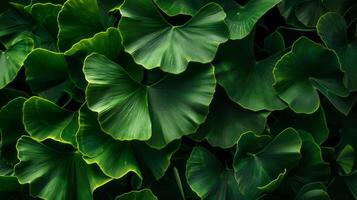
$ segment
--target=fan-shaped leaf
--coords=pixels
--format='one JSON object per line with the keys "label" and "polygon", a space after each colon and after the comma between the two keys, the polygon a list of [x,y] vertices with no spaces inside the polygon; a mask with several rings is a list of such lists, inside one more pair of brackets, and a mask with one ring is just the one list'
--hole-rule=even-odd
{"label": "fan-shaped leaf", "polygon": [[214,99],[210,106],[210,110],[209,114],[205,123],[201,125],[197,132],[192,137],[200,140],[205,138],[212,146],[218,146],[222,148],[229,148],[237,143],[241,135],[247,132],[252,131],[256,133],[262,133],[265,128],[266,123],[266,119],[269,113],[267,112],[254,112],[243,108],[231,101],[225,93],[222,88],[217,88]]}
{"label": "fan-shaped leaf", "polygon": [[27,56],[31,51],[34,45],[32,39],[25,36],[20,35],[13,40],[7,48],[5,52],[0,50],[0,89],[3,88],[13,80],[14,80],[21,68]]}
{"label": "fan-shaped leaf", "polygon": [[22,135],[26,135],[26,132],[22,124],[22,120],[23,110],[22,112],[23,105],[26,99],[22,97],[19,97],[12,100],[7,104],[1,108],[0,113],[0,157],[4,162],[3,164],[9,167],[10,169],[18,162],[16,149],[15,146],[17,141]]}
{"label": "fan-shaped leaf", "polygon": [[76,146],[75,135],[78,128],[77,117],[78,119],[78,114],[64,109],[49,101],[35,96],[29,99],[24,103],[23,110],[23,119],[25,128],[28,133],[33,137],[39,140],[44,140],[49,138],[60,142],[73,144],[71,145]]}
{"label": "fan-shaped leaf", "polygon": [[342,80],[342,75],[337,57],[333,52],[310,40],[305,37],[301,37],[294,44],[291,51],[283,56],[277,63],[273,72],[275,79],[274,87],[281,98],[288,103],[290,108],[297,113],[303,113],[310,114],[315,112],[319,107],[320,101],[319,96],[317,91],[319,91],[342,113],[347,114],[354,103],[354,99],[343,99],[350,94],[344,86]]}
{"label": "fan-shaped leaf", "polygon": [[241,195],[238,189],[237,183],[235,179],[233,170],[225,168],[223,164],[213,155],[207,150],[203,148],[199,147],[195,147],[192,152],[188,161],[186,165],[186,174],[187,180],[192,190],[196,192],[202,199],[213,200],[219,199],[222,200],[231,200],[240,199]]}
{"label": "fan-shaped leaf", "polygon": [[254,26],[257,22],[265,13],[271,9],[283,0],[249,0],[246,4],[242,5],[238,4],[233,0],[198,0],[194,1],[188,0],[154,0],[157,5],[169,15],[173,16],[179,14],[194,15],[200,8],[208,3],[213,2],[219,3],[224,9],[227,14],[225,21],[228,26],[230,34],[230,39],[241,39],[245,37],[252,31]]}
{"label": "fan-shaped leaf", "polygon": [[150,145],[161,148],[170,142],[183,136],[194,132],[205,119],[208,112],[208,107],[212,99],[215,88],[215,81],[213,68],[208,66],[193,65],[188,71],[178,76],[171,75],[167,75],[157,82],[151,85],[144,85],[133,80],[121,66],[98,54],[91,54],[85,61],[84,71],[86,78],[89,83],[86,92],[89,109],[99,113],[99,122],[104,131],[108,133],[117,139],[124,140],[149,140]]}
{"label": "fan-shaped leaf", "polygon": [[317,31],[321,38],[328,47],[332,49],[336,52],[340,62],[342,70],[345,72],[344,81],[347,88],[351,91],[356,91],[357,89],[357,38],[350,42],[348,39],[347,30],[347,24],[342,16],[336,13],[330,13],[327,13],[320,18],[317,27]]}
{"label": "fan-shaped leaf", "polygon": [[178,146],[176,142],[169,144],[165,149],[158,150],[150,148],[145,142],[133,141],[119,141],[106,134],[101,130],[97,120],[97,113],[92,112],[85,106],[83,106],[80,111],[80,122],[79,120],[80,127],[77,136],[79,150],[85,155],[85,160],[90,163],[97,163],[106,175],[115,178],[119,178],[131,171],[137,174],[141,178],[139,179],[148,178],[143,176],[147,172],[157,179],[161,178],[165,173],[170,164],[170,159],[174,152],[177,150]]}
{"label": "fan-shaped leaf", "polygon": [[143,66],[148,69],[159,67],[164,71],[177,74],[183,72],[186,68],[189,62],[194,62],[207,63],[213,60],[217,50],[218,45],[226,41],[228,37],[228,31],[224,22],[225,14],[223,10],[218,4],[212,3],[201,8],[186,24],[179,26],[174,26],[170,24],[161,16],[154,3],[150,0],[144,0],[130,1],[126,0],[119,9],[122,16],[119,25],[119,29],[123,38],[124,49],[134,57],[135,62]]}
{"label": "fan-shaped leaf", "polygon": [[254,111],[265,110],[279,110],[286,107],[285,103],[278,97],[272,85],[274,81],[272,71],[275,64],[283,53],[279,53],[265,59],[258,61],[255,60],[254,51],[254,43],[253,39],[254,34],[252,34],[242,40],[230,41],[223,45],[222,45],[215,61],[217,79],[219,84],[223,86],[231,99],[243,107]]}
{"label": "fan-shaped leaf", "polygon": [[18,155],[20,162],[15,167],[15,176],[17,177],[21,184],[29,183],[31,188],[31,194],[44,199],[58,200],[65,199],[72,199],[85,200],[92,199],[92,192],[98,187],[109,181],[110,179],[103,175],[99,169],[93,165],[89,165],[83,160],[81,155],[75,152],[70,152],[58,150],[37,141],[27,136],[22,136],[17,142]]}
{"label": "fan-shaped leaf", "polygon": [[[254,199],[258,197],[264,187],[268,185],[271,187],[278,187],[270,184],[276,184],[281,182],[281,177],[285,174],[284,170],[289,170],[296,166],[301,156],[300,153],[302,142],[297,132],[293,129],[289,128],[279,134],[262,149],[258,151],[255,141],[259,138],[252,133],[247,133],[241,137],[237,145],[237,151],[234,160],[235,175],[239,189],[244,196],[248,199]],[[245,180],[251,180],[248,182]]]}

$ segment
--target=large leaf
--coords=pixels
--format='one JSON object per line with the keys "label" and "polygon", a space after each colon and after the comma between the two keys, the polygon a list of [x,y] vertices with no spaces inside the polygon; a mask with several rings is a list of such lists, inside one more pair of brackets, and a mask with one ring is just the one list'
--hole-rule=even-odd
{"label": "large leaf", "polygon": [[250,34],[249,36],[241,40],[230,41],[223,45],[221,47],[215,62],[217,79],[219,84],[223,86],[231,99],[243,107],[254,111],[265,110],[279,110],[286,107],[285,103],[278,97],[272,85],[274,81],[272,71],[275,64],[281,56],[282,52],[271,56],[262,60],[256,61],[254,54],[254,34]]}
{"label": "large leaf", "polygon": [[1,108],[0,113],[0,159],[2,159],[9,168],[13,168],[11,167],[18,162],[16,150],[15,146],[17,141],[22,135],[26,135],[26,132],[21,122],[22,121],[23,113],[22,109],[24,103],[26,99],[22,97],[19,97],[12,100],[7,104]]}
{"label": "large leaf", "polygon": [[61,200],[64,199],[72,199],[85,200],[92,199],[92,192],[98,187],[109,181],[110,179],[103,175],[97,166],[89,165],[83,160],[81,155],[76,152],[70,152],[59,149],[55,149],[52,147],[39,142],[27,136],[22,136],[17,142],[18,155],[20,162],[15,167],[15,175],[21,184],[29,183],[31,188],[31,194],[38,197],[45,199]]}
{"label": "large leaf", "polygon": [[10,44],[7,48],[5,52],[0,50],[0,89],[3,88],[13,80],[14,80],[21,68],[27,56],[31,51],[34,45],[32,39],[24,36],[19,35],[21,36],[15,38]]}
{"label": "large leaf", "polygon": [[160,150],[150,148],[145,142],[133,141],[119,141],[106,134],[101,130],[97,120],[97,114],[89,110],[87,106],[83,106],[80,111],[79,120],[80,127],[77,135],[78,147],[85,157],[85,160],[90,163],[97,163],[105,174],[114,178],[121,178],[129,172],[131,171],[137,174],[140,179],[149,178],[144,176],[145,174],[150,173],[154,178],[158,179],[162,177],[169,166],[171,157],[178,147],[177,143],[175,142]]}
{"label": "large leaf", "polygon": [[254,112],[243,108],[231,101],[225,93],[222,88],[217,88],[212,104],[210,106],[210,110],[209,114],[205,123],[201,125],[196,134],[192,135],[193,138],[200,140],[204,138],[213,146],[218,146],[222,148],[229,148],[236,144],[239,140],[240,136],[247,132],[252,131],[256,133],[261,133],[264,131],[267,119],[266,119],[269,113],[267,112]]}
{"label": "large leaf", "polygon": [[162,148],[168,143],[185,135],[195,132],[199,124],[203,123],[208,113],[208,107],[213,97],[216,82],[213,68],[209,66],[196,64],[192,66],[184,73],[178,76],[170,75],[165,76],[157,82],[151,85],[144,85],[132,79],[124,69],[119,65],[111,61],[104,56],[97,54],[93,54],[86,58],[84,69],[85,77],[89,83],[86,92],[86,96],[89,108],[94,111],[99,113],[98,119],[103,130],[117,139],[124,140],[149,140],[149,144],[158,148]]}
{"label": "large leaf", "polygon": [[[235,175],[239,189],[246,199],[254,199],[259,196],[260,193],[265,190],[270,190],[270,188],[275,188],[279,184],[286,173],[286,171],[290,170],[297,165],[301,156],[300,153],[302,142],[297,132],[293,129],[290,128],[283,131],[274,138],[273,140],[266,144],[264,148],[259,150],[256,142],[259,138],[250,132],[242,136],[237,145],[237,151],[234,160]],[[251,180],[248,182],[245,180]]]}
{"label": "large leaf", "polygon": [[91,37],[98,32],[105,30],[101,20],[100,9],[98,5],[97,0],[67,0],[58,15],[59,28],[58,39],[58,45],[61,50],[66,50],[70,49],[72,45],[76,43],[82,39]]}
{"label": "large leaf", "polygon": [[350,94],[343,84],[342,78],[342,74],[338,60],[335,54],[331,51],[305,37],[302,37],[294,43],[291,51],[283,56],[277,63],[273,72],[275,79],[274,87],[281,98],[285,101],[294,112],[310,114],[315,112],[319,108],[320,102],[318,91],[319,91],[342,113],[347,114],[351,108],[354,102],[354,100],[344,98]]}
{"label": "large leaf", "polygon": [[25,66],[26,80],[32,91],[40,96],[53,101],[57,101],[70,88],[73,84],[69,78],[68,72],[69,68],[68,64],[63,53],[58,53],[54,52],[44,49],[35,49],[30,53],[25,62]]}
{"label": "large leaf", "polygon": [[232,169],[228,169],[213,155],[207,150],[201,147],[195,147],[192,152],[188,161],[186,165],[186,174],[187,180],[192,190],[196,192],[201,199],[214,200],[233,200],[240,199],[241,195],[238,189],[237,183],[234,177],[234,173]]}
{"label": "large leaf", "polygon": [[74,82],[76,86],[84,90],[87,84],[82,69],[84,58],[93,52],[101,54],[113,61],[117,61],[124,65],[125,69],[137,80],[141,80],[142,76],[142,68],[134,64],[134,62],[128,55],[124,54],[124,50],[121,44],[122,42],[120,34],[118,29],[111,27],[106,30],[107,31],[97,33],[93,37],[80,40],[80,41],[72,46],[69,50],[64,53],[66,57],[70,56],[70,60],[75,62],[69,66],[70,77]]}
{"label": "large leaf", "polygon": [[139,200],[158,200],[156,196],[150,191],[152,190],[146,189],[142,189],[144,190],[136,191],[132,191],[128,193],[123,194],[115,198],[115,200],[134,200],[132,199]]}
{"label": "large leaf", "polygon": [[69,143],[76,147],[75,134],[77,132],[78,126],[77,120],[78,116],[76,113],[66,110],[47,100],[39,97],[33,96],[24,103],[23,110],[23,120],[26,131],[33,137],[39,140],[44,140],[50,138],[57,141],[65,143]]}
{"label": "large leaf", "polygon": [[230,39],[241,39],[245,37],[252,31],[254,26],[262,16],[276,5],[283,0],[249,0],[246,4],[242,5],[238,4],[233,0],[194,0],[196,1],[188,0],[154,0],[157,5],[164,11],[169,15],[172,16],[180,14],[184,14],[193,16],[200,8],[210,2],[215,2],[221,4],[227,14],[225,21],[228,26],[230,34]]}
{"label": "large leaf", "polygon": [[119,27],[123,40],[124,49],[134,57],[135,62],[143,66],[148,69],[159,67],[164,71],[177,74],[183,72],[186,68],[189,62],[194,62],[207,63],[212,61],[217,51],[218,45],[224,42],[228,39],[228,31],[224,21],[226,15],[223,10],[218,4],[212,3],[205,6],[196,13],[186,24],[178,26],[174,26],[168,23],[161,15],[155,5],[151,0],[139,0],[135,1],[126,1],[121,5],[120,12],[122,16],[119,25]]}
{"label": "large leaf", "polygon": [[348,28],[347,24],[343,17],[336,13],[329,12],[322,16],[318,22],[317,27],[317,31],[319,35],[326,45],[337,53],[342,69],[345,73],[344,82],[347,88],[351,91],[356,91],[357,89],[357,38],[355,38],[350,42],[348,38],[347,28]]}

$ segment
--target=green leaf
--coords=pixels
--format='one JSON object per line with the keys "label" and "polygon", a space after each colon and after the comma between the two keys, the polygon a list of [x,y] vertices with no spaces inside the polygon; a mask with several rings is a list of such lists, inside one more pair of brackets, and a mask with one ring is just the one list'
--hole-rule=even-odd
{"label": "green leaf", "polygon": [[195,139],[201,139],[205,138],[212,146],[217,146],[223,148],[229,148],[236,144],[239,140],[240,136],[247,132],[252,131],[256,133],[261,133],[264,131],[267,119],[266,119],[269,114],[268,112],[254,112],[243,108],[231,101],[225,93],[222,88],[217,88],[214,99],[210,106],[210,110],[209,114],[205,123],[201,125],[196,134],[191,136]]}
{"label": "green leaf", "polygon": [[336,13],[329,12],[322,16],[319,20],[317,27],[317,31],[319,35],[326,45],[328,47],[334,50],[338,57],[341,64],[341,68],[345,73],[344,78],[344,82],[347,88],[351,91],[357,91],[357,57],[355,56],[357,52],[357,38],[354,38],[352,42],[348,41],[347,24],[343,17]]}
{"label": "green leaf", "polygon": [[78,114],[64,109],[49,101],[45,99],[39,97],[33,96],[24,103],[23,110],[23,120],[26,131],[33,137],[37,139],[42,141],[49,138],[63,143],[69,143],[76,147],[75,135],[77,131],[78,127],[77,120]]}
{"label": "green leaf", "polygon": [[[297,132],[294,129],[290,128],[283,131],[267,144],[266,144],[264,148],[258,151],[257,147],[255,146],[255,142],[259,137],[250,132],[242,136],[237,145],[237,151],[235,156],[233,165],[234,167],[236,180],[237,180],[239,189],[244,196],[248,199],[254,199],[260,195],[262,187],[270,184],[273,182],[277,183],[281,182],[279,176],[283,175],[285,170],[290,170],[297,165],[301,156],[300,153],[302,142]],[[248,182],[245,180],[251,180]]]}
{"label": "green leaf", "polygon": [[101,54],[105,56],[111,60],[117,60],[117,58],[119,54],[122,49],[121,42],[122,42],[120,34],[118,29],[111,27],[106,30],[107,31],[96,33],[93,37],[80,40],[79,42],[73,45],[70,49],[65,52],[65,55],[70,56],[74,55],[77,56],[85,56],[90,54],[94,52]]}
{"label": "green leaf", "polygon": [[228,26],[230,34],[230,39],[234,40],[237,39],[241,39],[247,36],[253,29],[255,25],[262,16],[271,9],[283,0],[251,0],[246,3],[247,4],[241,5],[232,0],[198,0],[194,1],[188,0],[154,0],[157,5],[165,12],[170,16],[174,16],[180,14],[184,14],[193,16],[199,9],[205,5],[210,2],[216,2],[220,4],[224,9],[227,14],[225,21]]}
{"label": "green leaf", "polygon": [[285,49],[285,43],[284,38],[279,31],[274,31],[274,32],[267,36],[264,40],[264,49],[271,55],[272,55],[281,51]]}
{"label": "green leaf", "polygon": [[158,200],[156,196],[152,193],[150,189],[142,189],[144,190],[136,191],[132,191],[128,193],[123,194],[115,198],[115,200],[134,200],[132,199],[139,200]]}
{"label": "green leaf", "polygon": [[41,41],[37,46],[38,47],[44,48],[49,50],[58,51],[56,42],[57,38],[58,30],[57,16],[62,6],[63,5],[48,3],[33,3],[29,8],[29,13],[33,19],[35,24],[32,32],[37,36],[35,40]]}
{"label": "green leaf", "polygon": [[[275,80],[274,87],[279,95],[289,106],[294,112],[309,114],[314,113],[319,108],[320,102],[318,91],[320,91],[340,112],[347,114],[354,102],[343,98],[348,96],[349,94],[348,90],[343,86],[342,75],[337,57],[333,52],[314,42],[305,37],[300,37],[293,45],[292,50],[283,56],[277,63],[273,72]],[[338,104],[343,103],[347,106],[342,107]]]}
{"label": "green leaf", "polygon": [[63,53],[58,53],[54,52],[44,49],[34,49],[29,55],[25,61],[25,66],[26,80],[32,92],[52,101],[56,101],[65,93],[66,89],[70,88],[72,83],[69,78],[68,73],[68,64]]}
{"label": "green leaf", "polygon": [[186,167],[186,177],[189,184],[193,191],[197,193],[199,197],[203,199],[212,200],[231,200],[240,199],[241,197],[236,180],[235,179],[233,170],[225,168],[219,160],[207,150],[201,147],[195,147],[192,152],[187,162]]}
{"label": "green leaf", "polygon": [[312,114],[299,114],[295,113],[289,109],[286,109],[274,114],[276,114],[275,121],[269,124],[270,128],[273,132],[280,132],[287,127],[291,127],[297,130],[301,130],[310,133],[313,137],[317,144],[321,144],[326,141],[329,136],[329,131],[326,120],[325,112],[321,106],[317,111]]}
{"label": "green leaf", "polygon": [[7,163],[5,164],[11,168],[18,162],[16,150],[15,146],[18,139],[23,135],[27,134],[22,123],[23,110],[22,112],[23,105],[26,99],[22,97],[19,97],[12,100],[7,104],[1,108],[0,113],[0,159],[2,159]]}
{"label": "green leaf", "polygon": [[291,170],[290,175],[288,175],[282,184],[283,190],[288,191],[295,192],[299,189],[305,184],[317,181],[322,181],[327,182],[330,175],[330,164],[324,161],[322,155],[321,149],[319,145],[315,141],[311,134],[299,130],[299,134],[302,139],[301,156],[299,163],[295,168]]}
{"label": "green leaf", "polygon": [[258,61],[255,60],[254,51],[254,34],[252,34],[242,40],[230,41],[222,45],[215,61],[217,79],[219,84],[224,87],[231,99],[243,107],[254,111],[265,110],[280,110],[286,107],[285,103],[278,97],[272,85],[274,81],[272,71],[275,64],[281,56],[282,52]]}
{"label": "green leaf", "polygon": [[29,30],[31,26],[31,23],[26,19],[17,11],[12,8],[5,11],[0,14],[0,37],[2,37],[20,33],[26,30]]}
{"label": "green leaf", "polygon": [[0,50],[0,89],[3,88],[12,81],[14,80],[21,68],[27,56],[31,51],[34,45],[32,39],[21,35],[12,40],[12,41],[7,48],[5,52]]}
{"label": "green leaf", "polygon": [[92,199],[92,192],[98,187],[109,181],[110,179],[103,175],[99,169],[93,165],[89,165],[83,160],[81,155],[75,152],[70,152],[52,148],[52,147],[39,142],[27,136],[22,136],[18,141],[17,145],[18,153],[18,157],[20,161],[15,167],[15,175],[21,184],[29,183],[31,188],[31,194],[37,197],[56,200],[65,199],[72,199],[85,200]]}
{"label": "green leaf", "polygon": [[58,45],[61,51],[70,49],[72,45],[76,43],[82,39],[91,37],[98,32],[105,30],[105,27],[103,26],[101,17],[100,13],[100,9],[98,5],[97,0],[67,0],[64,4],[58,16],[59,33],[58,34]]}
{"label": "green leaf", "polygon": [[106,134],[101,130],[97,120],[97,114],[89,110],[87,106],[83,106],[80,111],[79,120],[80,127],[77,136],[78,147],[81,152],[85,156],[85,160],[89,163],[97,163],[104,173],[109,176],[115,178],[120,178],[127,174],[129,171],[136,173],[140,179],[147,178],[146,174],[150,173],[155,179],[159,179],[164,175],[170,164],[171,157],[178,147],[176,142],[169,144],[165,149],[158,150],[150,148],[145,142],[133,141],[119,141]]}
{"label": "green leaf", "polygon": [[213,60],[220,44],[228,40],[228,31],[224,21],[226,15],[223,10],[219,5],[214,3],[208,4],[199,10],[192,18],[192,19],[183,25],[178,26],[174,26],[168,23],[161,15],[155,5],[151,0],[144,0],[130,1],[126,0],[120,7],[120,12],[122,16],[119,25],[119,29],[123,38],[123,44],[126,51],[132,55],[136,63],[142,65],[147,69],[152,69],[158,67],[166,72],[178,74],[185,71],[189,62],[209,63]]}
{"label": "green leaf", "polygon": [[82,70],[83,62],[86,56],[94,52],[101,54],[113,61],[117,61],[121,63],[126,65],[125,68],[135,80],[141,80],[142,76],[142,66],[137,66],[129,55],[125,54],[123,49],[121,37],[118,29],[111,27],[104,32],[100,32],[94,35],[93,37],[81,40],[77,43],[73,45],[71,49],[70,49],[64,53],[67,57],[70,56],[71,61],[75,60],[74,64],[71,64],[69,68],[69,74],[71,78],[74,82],[77,87],[84,90],[87,84]]}
{"label": "green leaf", "polygon": [[98,119],[100,124],[104,131],[108,133],[116,139],[123,140],[146,140],[150,139],[147,143],[157,148],[162,148],[170,142],[183,136],[195,132],[199,124],[203,123],[208,113],[208,108],[213,96],[216,84],[213,67],[205,65],[196,64],[192,66],[184,73],[178,76],[170,75],[165,76],[157,82],[151,85],[144,85],[132,79],[122,67],[99,54],[93,54],[86,58],[84,68],[84,72],[86,79],[89,83],[86,90],[86,97],[88,106],[91,110],[99,113]]}
{"label": "green leaf", "polygon": [[336,160],[338,164],[339,164],[345,174],[350,174],[352,171],[354,164],[354,150],[352,146],[350,145],[346,145],[339,153]]}
{"label": "green leaf", "polygon": [[322,183],[318,182],[312,182],[314,183],[310,183],[303,186],[298,193],[295,198],[295,200],[330,200],[330,198],[327,192],[326,193],[326,188]]}

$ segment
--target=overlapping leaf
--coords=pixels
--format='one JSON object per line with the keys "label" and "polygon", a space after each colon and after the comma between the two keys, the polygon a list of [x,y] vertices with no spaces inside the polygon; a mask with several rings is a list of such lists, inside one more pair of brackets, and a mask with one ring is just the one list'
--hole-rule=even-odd
{"label": "overlapping leaf", "polygon": [[213,68],[207,65],[201,65],[197,64],[193,65],[184,73],[178,76],[170,75],[165,76],[157,82],[151,85],[144,85],[132,79],[128,73],[119,65],[111,61],[103,55],[97,54],[93,54],[86,59],[84,67],[84,73],[89,84],[86,91],[86,96],[89,108],[94,111],[99,113],[98,119],[103,130],[117,139],[122,140],[149,140],[148,143],[157,148],[162,148],[170,142],[183,136],[194,132],[205,119],[208,113],[208,107],[213,97],[216,82]]}

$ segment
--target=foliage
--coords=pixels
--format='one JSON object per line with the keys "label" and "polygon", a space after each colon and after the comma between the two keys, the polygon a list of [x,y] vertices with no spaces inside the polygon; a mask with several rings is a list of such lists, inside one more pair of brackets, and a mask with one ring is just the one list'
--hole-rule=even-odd
{"label": "foliage", "polygon": [[357,199],[357,23],[357,2],[352,0],[0,0],[0,199],[89,200],[93,199],[106,200],[183,200],[196,199],[219,200],[348,200]]}

